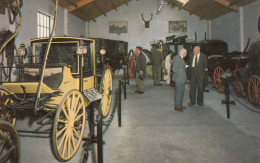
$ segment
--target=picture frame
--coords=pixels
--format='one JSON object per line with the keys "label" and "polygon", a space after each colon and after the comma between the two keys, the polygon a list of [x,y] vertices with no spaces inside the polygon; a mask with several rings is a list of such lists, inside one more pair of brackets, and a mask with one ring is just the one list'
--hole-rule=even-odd
{"label": "picture frame", "polygon": [[118,34],[123,33],[127,33],[128,31],[128,22],[126,21],[110,21],[109,24],[109,33],[116,33]]}
{"label": "picture frame", "polygon": [[169,30],[169,33],[176,33],[187,32],[187,21],[169,21],[169,28],[168,26]]}

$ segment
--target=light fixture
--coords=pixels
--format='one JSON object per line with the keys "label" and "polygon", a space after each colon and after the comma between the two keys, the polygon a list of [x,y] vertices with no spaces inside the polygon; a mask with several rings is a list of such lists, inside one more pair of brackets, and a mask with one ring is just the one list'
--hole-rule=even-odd
{"label": "light fixture", "polygon": [[78,45],[76,50],[76,54],[80,55],[85,54],[87,54],[87,46],[85,46],[83,41],[81,40],[79,45]]}
{"label": "light fixture", "polygon": [[105,55],[106,53],[106,51],[103,47],[101,50],[100,48],[100,53],[101,55]]}
{"label": "light fixture", "polygon": [[26,55],[27,51],[24,44],[20,44],[19,48],[18,49],[18,56],[24,57]]}

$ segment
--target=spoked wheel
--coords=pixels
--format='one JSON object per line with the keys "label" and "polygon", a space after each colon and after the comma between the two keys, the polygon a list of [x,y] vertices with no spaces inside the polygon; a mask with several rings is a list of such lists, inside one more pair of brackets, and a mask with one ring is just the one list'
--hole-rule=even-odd
{"label": "spoked wheel", "polygon": [[234,85],[234,90],[235,94],[237,97],[241,97],[243,93],[243,87],[241,82],[237,81],[236,81]]}
{"label": "spoked wheel", "polygon": [[102,117],[103,118],[107,117],[110,111],[110,109],[112,98],[112,74],[110,69],[106,68],[103,72],[101,81],[100,86],[100,93],[102,94],[103,98],[102,97],[101,102],[99,108],[99,113]]}
{"label": "spoked wheel", "polygon": [[84,99],[81,93],[77,90],[71,90],[64,96],[57,110],[54,123],[53,130],[52,141],[52,145],[56,158],[60,161],[66,161],[72,158],[78,149],[82,140],[83,135],[85,126],[85,122],[86,116]]}
{"label": "spoked wheel", "polygon": [[10,123],[6,121],[0,120],[0,162],[3,163],[19,163],[20,153],[20,144],[17,132],[14,127]]}
{"label": "spoked wheel", "polygon": [[7,91],[2,89],[0,89],[0,118],[3,120],[5,120],[9,122],[14,126],[15,126],[16,120],[17,119],[13,117],[14,113],[15,112],[11,112],[7,107],[7,105],[12,104],[14,103],[12,99],[8,96],[11,94]]}
{"label": "spoked wheel", "polygon": [[248,96],[251,103],[255,104],[260,105],[260,80],[258,76],[254,75],[253,75],[249,78],[248,87]]}
{"label": "spoked wheel", "polygon": [[217,66],[214,70],[214,79],[213,77],[215,88],[216,88],[218,92],[223,93],[225,90],[224,80],[220,78],[222,77],[220,76],[224,73],[223,69],[219,66]]}
{"label": "spoked wheel", "polygon": [[153,74],[152,65],[146,65],[146,72],[148,76],[153,77]]}

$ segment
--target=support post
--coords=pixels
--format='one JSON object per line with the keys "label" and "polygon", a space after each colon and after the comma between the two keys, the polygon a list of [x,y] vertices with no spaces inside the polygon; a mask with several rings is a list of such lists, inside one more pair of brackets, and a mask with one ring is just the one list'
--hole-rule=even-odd
{"label": "support post", "polygon": [[118,126],[121,127],[121,80],[119,80],[118,83],[119,84],[118,89],[119,87],[118,100],[119,100],[118,103]]}
{"label": "support post", "polygon": [[103,127],[102,122],[102,116],[100,116],[99,121],[97,127],[97,146],[98,150],[97,148],[98,152],[98,163],[103,163],[103,138],[102,125]]}
{"label": "support post", "polygon": [[235,106],[235,101],[230,101],[229,93],[230,95],[229,88],[229,79],[230,81],[229,76],[226,76],[225,80],[226,78],[226,88],[225,92],[226,100],[222,100],[222,104],[226,104],[226,110],[227,118],[230,119],[230,104],[234,104]]}
{"label": "support post", "polygon": [[123,84],[124,88],[124,99],[128,98],[126,96],[126,68],[124,68],[124,86]]}
{"label": "support post", "polygon": [[127,63],[127,71],[126,69],[127,73],[127,83],[129,86],[129,68]]}

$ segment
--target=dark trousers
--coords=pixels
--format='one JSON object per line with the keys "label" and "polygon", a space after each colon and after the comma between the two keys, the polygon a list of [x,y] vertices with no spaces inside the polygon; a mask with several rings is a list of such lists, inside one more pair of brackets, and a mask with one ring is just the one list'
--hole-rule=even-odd
{"label": "dark trousers", "polygon": [[203,90],[204,86],[203,88],[203,80],[200,80],[198,76],[193,76],[192,78],[191,76],[190,83],[190,100],[194,105],[196,101],[196,94],[197,96],[197,103],[203,104],[203,94],[204,96],[203,92],[204,94]]}
{"label": "dark trousers", "polygon": [[182,106],[184,96],[185,84],[186,83],[174,83],[176,84],[175,89],[175,107],[178,108]]}
{"label": "dark trousers", "polygon": [[160,84],[161,74],[161,66],[159,66],[153,65],[153,77],[154,85],[159,85]]}
{"label": "dark trousers", "polygon": [[144,80],[140,80],[139,77],[138,79],[139,73],[136,73],[136,76],[137,88],[138,86],[137,90],[141,92],[144,92]]}

